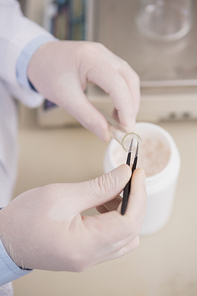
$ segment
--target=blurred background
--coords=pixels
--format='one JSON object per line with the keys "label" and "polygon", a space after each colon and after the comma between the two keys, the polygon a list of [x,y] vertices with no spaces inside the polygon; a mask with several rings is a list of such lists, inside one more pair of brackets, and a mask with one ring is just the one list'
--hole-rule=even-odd
{"label": "blurred background", "polygon": [[[155,1],[161,7],[165,1],[111,0],[63,0],[55,1],[33,0],[21,0],[21,6],[24,13],[27,17],[44,27],[61,40],[87,40],[100,42],[129,63],[134,70],[139,74],[141,82],[141,104],[137,121],[146,121],[155,123],[163,127],[173,136],[181,155],[182,164],[173,212],[169,222],[163,229],[153,235],[141,237],[139,247],[131,253],[119,259],[96,266],[80,274],[68,273],[57,273],[37,270],[13,283],[16,296],[26,295],[31,296],[61,295],[78,296],[85,295],[142,296],[197,296],[197,240],[196,227],[197,223],[196,210],[197,202],[196,198],[197,190],[197,159],[196,155],[197,133],[197,48],[196,28],[197,1],[179,1],[180,6],[190,3],[183,9],[185,18],[182,26],[186,28],[181,35],[173,34],[174,23],[167,19],[167,23],[172,25],[169,31],[159,31],[158,18],[153,18],[156,23],[149,23],[149,17],[154,9]],[[31,110],[21,105],[19,109],[20,115],[19,138],[20,147],[19,172],[15,192],[15,196],[29,189],[51,183],[60,182],[79,182],[91,179],[103,174],[103,157],[108,144],[102,142],[92,134],[80,126],[73,117],[63,110],[46,100],[43,105],[37,109]],[[111,112],[113,106],[108,96],[100,88],[90,84],[85,92],[94,105]],[[95,210],[90,210],[86,214],[95,214]]]}

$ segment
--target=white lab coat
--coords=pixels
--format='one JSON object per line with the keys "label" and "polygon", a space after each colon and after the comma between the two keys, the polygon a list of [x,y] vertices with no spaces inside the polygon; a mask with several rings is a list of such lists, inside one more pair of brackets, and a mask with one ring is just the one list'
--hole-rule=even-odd
{"label": "white lab coat", "polygon": [[[19,4],[16,0],[0,0],[0,207],[6,206],[10,201],[12,197],[12,192],[15,181],[17,169],[17,156],[18,152],[17,143],[17,108],[16,99],[29,107],[36,107],[43,102],[43,97],[29,88],[26,89],[20,86],[16,77],[16,63],[19,56],[24,47],[36,37],[44,35],[49,35],[44,29],[22,16]],[[12,295],[12,291],[11,284],[6,284],[0,290],[0,295],[8,295],[5,289]]]}
{"label": "white lab coat", "polygon": [[49,34],[42,28],[26,18],[22,15],[19,4],[16,0],[0,0],[0,207],[4,207],[11,199],[12,195],[12,191],[16,176],[17,160],[17,106],[16,101],[12,98],[15,98],[29,107],[37,107],[43,100],[42,96],[38,94],[29,88],[26,89],[20,86],[16,77],[16,62],[21,52],[26,45],[36,37]]}

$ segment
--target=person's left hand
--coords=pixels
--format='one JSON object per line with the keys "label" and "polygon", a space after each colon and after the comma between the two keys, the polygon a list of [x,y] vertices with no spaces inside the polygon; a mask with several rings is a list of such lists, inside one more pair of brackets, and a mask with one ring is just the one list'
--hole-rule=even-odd
{"label": "person's left hand", "polygon": [[[132,179],[132,185],[126,212],[124,216],[120,214],[120,208],[113,210],[112,206],[115,200],[130,178],[131,174],[131,169],[128,165],[123,165],[110,172],[95,179],[86,182],[65,184],[50,184],[46,186],[29,190],[16,197],[13,201],[0,211],[0,238],[8,254],[17,265],[24,268],[63,271],[82,271],[89,267],[105,261],[114,259],[124,255],[137,247],[139,242],[139,234],[145,214],[146,208],[146,199],[145,176],[144,171],[140,169],[135,170]],[[95,207],[101,207],[104,203],[108,209],[110,204],[111,211],[100,215],[88,216],[81,214],[86,210]]]}
{"label": "person's left hand", "polygon": [[109,140],[110,136],[107,122],[103,115],[91,104],[84,93],[88,82],[92,82],[96,84],[109,94],[115,106],[113,117],[116,118],[126,131],[132,131],[134,128],[135,120],[139,107],[140,96],[138,75],[135,72],[126,62],[111,52],[101,44],[92,42],[76,41],[56,41],[43,44],[33,55],[28,66],[28,78],[37,90],[47,99],[55,103],[66,110],[71,114],[85,127],[94,133],[100,138],[105,141]]}

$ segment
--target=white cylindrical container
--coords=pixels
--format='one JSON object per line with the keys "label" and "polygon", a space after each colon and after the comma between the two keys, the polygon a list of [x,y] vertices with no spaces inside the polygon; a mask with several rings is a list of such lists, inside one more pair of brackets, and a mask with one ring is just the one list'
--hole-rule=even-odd
{"label": "white cylindrical container", "polygon": [[[178,176],[180,169],[180,155],[172,136],[164,129],[152,123],[141,122],[136,124],[135,132],[141,136],[142,144],[139,153],[139,166],[144,169],[147,176],[146,180],[147,200],[147,209],[140,235],[148,235],[156,232],[165,226],[172,212]],[[116,140],[112,139],[106,151],[104,158],[104,171],[106,172],[110,171],[121,164],[126,162],[126,158],[127,154]]]}

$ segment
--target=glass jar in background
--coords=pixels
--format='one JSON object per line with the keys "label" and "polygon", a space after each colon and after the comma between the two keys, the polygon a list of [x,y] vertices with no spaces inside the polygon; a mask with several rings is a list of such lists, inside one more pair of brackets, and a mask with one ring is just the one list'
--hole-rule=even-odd
{"label": "glass jar in background", "polygon": [[163,41],[172,41],[177,40],[181,38],[187,34],[190,30],[192,25],[192,0],[141,0],[138,14],[136,18],[137,27],[141,33],[152,39]]}

